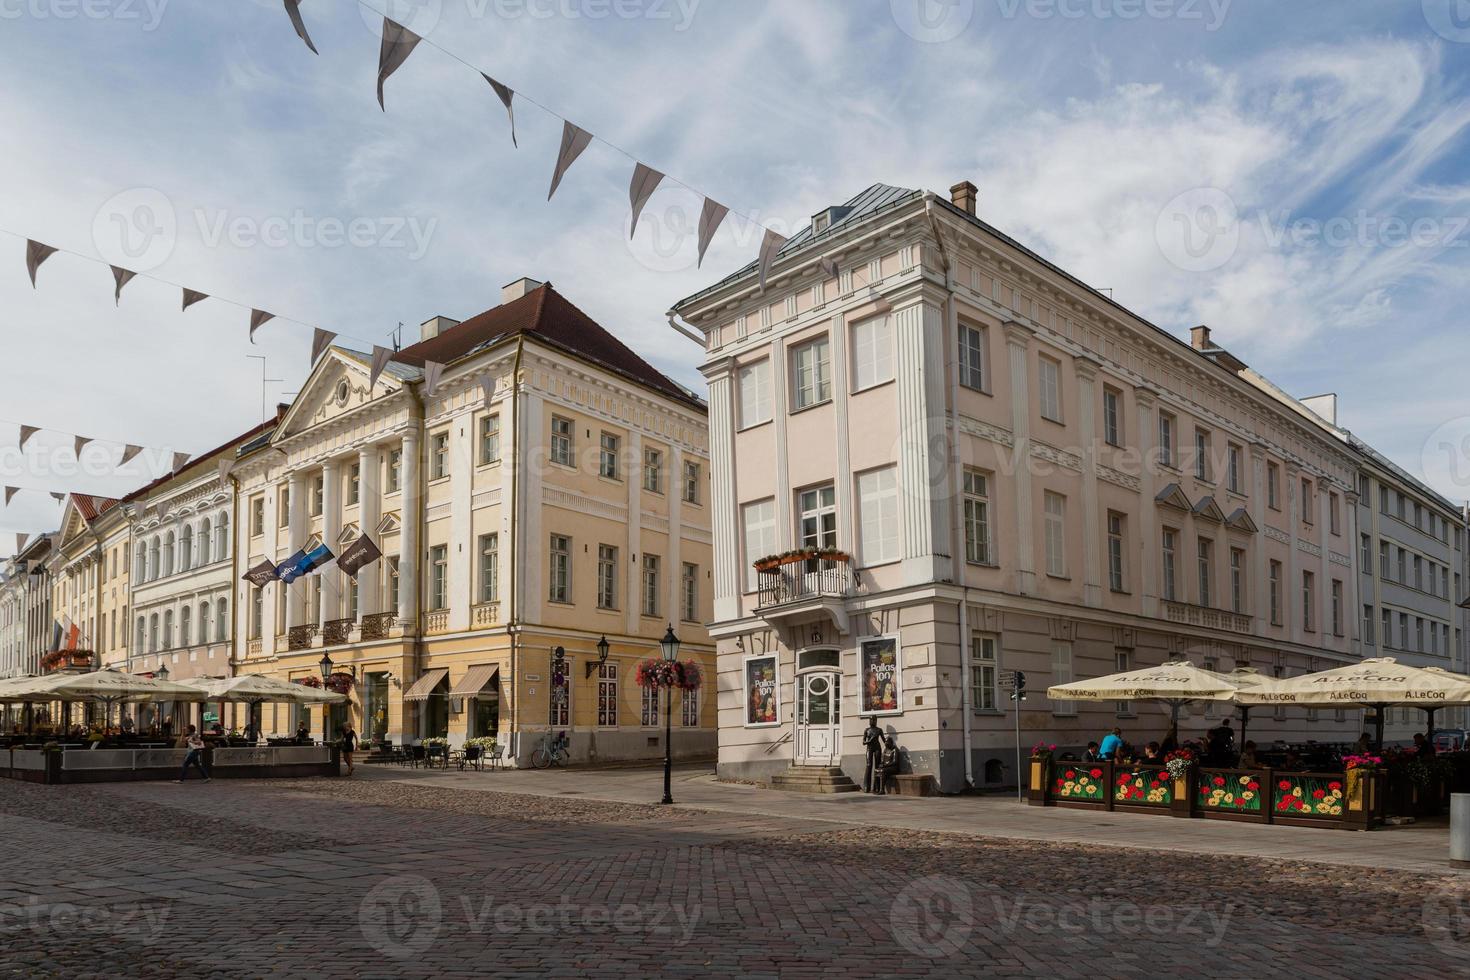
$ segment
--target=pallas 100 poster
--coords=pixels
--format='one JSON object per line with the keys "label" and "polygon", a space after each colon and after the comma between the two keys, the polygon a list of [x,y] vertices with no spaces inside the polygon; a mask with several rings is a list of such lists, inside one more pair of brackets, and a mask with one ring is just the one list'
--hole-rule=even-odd
{"label": "pallas 100 poster", "polygon": [[899,638],[897,634],[863,638],[859,642],[859,660],[861,691],[861,715],[899,713],[901,709],[901,671],[899,661]]}

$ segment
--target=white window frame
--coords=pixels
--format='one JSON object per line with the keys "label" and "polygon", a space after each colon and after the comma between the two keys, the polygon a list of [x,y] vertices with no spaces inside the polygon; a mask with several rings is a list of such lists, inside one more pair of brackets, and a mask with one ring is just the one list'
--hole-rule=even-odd
{"label": "white window frame", "polygon": [[1045,355],[1038,355],[1038,410],[1041,418],[1058,423],[1063,423],[1063,404],[1061,394],[1061,362]]}
{"label": "white window frame", "polygon": [[888,314],[877,314],[854,322],[850,328],[852,351],[852,392],[857,393],[892,381],[894,377],[894,343],[892,319]]}
{"label": "white window frame", "polygon": [[831,398],[831,351],[830,338],[825,334],[795,346],[791,350],[793,411],[798,411],[828,402]]}
{"label": "white window frame", "polygon": [[986,327],[960,323],[958,333],[959,359],[959,383],[964,387],[974,391],[987,392],[988,342],[988,332]]}
{"label": "white window frame", "polygon": [[857,474],[855,478],[859,526],[859,561],[862,566],[869,567],[896,561],[900,556],[897,466],[889,466]]}
{"label": "white window frame", "polygon": [[966,561],[972,564],[991,565],[995,564],[991,531],[989,487],[992,474],[973,468],[967,468],[963,471],[962,482],[963,501],[962,506],[965,539]]}
{"label": "white window frame", "polygon": [[773,416],[772,380],[771,361],[768,357],[737,368],[739,429],[745,429],[771,421]]}
{"label": "white window frame", "polygon": [[779,546],[777,527],[778,518],[775,498],[749,502],[741,506],[741,526],[744,551],[744,563],[745,574],[743,578],[747,592],[754,592],[758,586],[758,574],[752,565],[756,560],[777,553]]}
{"label": "white window frame", "polygon": [[1065,541],[1066,535],[1066,499],[1064,495],[1050,491],[1044,491],[1044,548],[1047,574],[1054,577],[1065,578],[1067,573]]}
{"label": "white window frame", "polygon": [[549,538],[548,561],[548,572],[549,578],[548,601],[561,604],[570,603],[572,595],[572,538],[567,535],[552,533]]}

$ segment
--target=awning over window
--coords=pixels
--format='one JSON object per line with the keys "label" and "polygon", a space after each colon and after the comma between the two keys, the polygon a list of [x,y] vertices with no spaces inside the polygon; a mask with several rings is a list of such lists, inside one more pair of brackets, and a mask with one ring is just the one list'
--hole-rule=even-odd
{"label": "awning over window", "polygon": [[477,697],[483,689],[495,683],[498,677],[498,665],[478,665],[470,667],[468,671],[453,687],[449,693],[451,697]]}
{"label": "awning over window", "polygon": [[410,688],[404,695],[404,700],[409,701],[427,700],[436,688],[447,678],[448,672],[447,668],[435,668],[424,673]]}

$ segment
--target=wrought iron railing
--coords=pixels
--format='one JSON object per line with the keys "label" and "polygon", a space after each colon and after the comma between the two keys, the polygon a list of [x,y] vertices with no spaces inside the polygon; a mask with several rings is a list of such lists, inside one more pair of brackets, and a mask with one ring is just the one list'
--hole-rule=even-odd
{"label": "wrought iron railing", "polygon": [[854,587],[854,574],[848,557],[827,557],[823,558],[798,558],[771,566],[757,566],[758,607],[779,605],[813,598],[840,598],[851,594]]}
{"label": "wrought iron railing", "polygon": [[319,626],[315,623],[291,627],[288,634],[288,651],[296,651],[310,648],[316,635],[319,631]]}
{"label": "wrought iron railing", "polygon": [[329,621],[325,625],[323,631],[324,645],[335,645],[346,644],[349,640],[351,631],[356,627],[356,620],[348,617]]}
{"label": "wrought iron railing", "polygon": [[363,615],[361,636],[363,640],[375,640],[387,638],[397,619],[396,614],[388,612]]}

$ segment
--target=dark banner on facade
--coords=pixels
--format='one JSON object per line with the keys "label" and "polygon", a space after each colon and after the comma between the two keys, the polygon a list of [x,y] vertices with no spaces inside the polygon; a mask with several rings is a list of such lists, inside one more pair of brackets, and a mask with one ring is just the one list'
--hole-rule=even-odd
{"label": "dark banner on facade", "polygon": [[381,551],[366,534],[360,536],[343,551],[337,562],[339,569],[347,575],[355,577],[360,569],[381,557]]}
{"label": "dark banner on facade", "polygon": [[897,713],[901,711],[901,672],[898,661],[898,635],[888,635],[862,639],[859,643],[859,658],[861,677],[861,714]]}
{"label": "dark banner on facade", "polygon": [[268,558],[249,570],[241,577],[258,588],[262,588],[277,578],[277,567]]}
{"label": "dark banner on facade", "polygon": [[777,669],[777,659],[774,654],[747,658],[745,662],[745,677],[747,725],[777,724],[779,720],[779,687]]}

